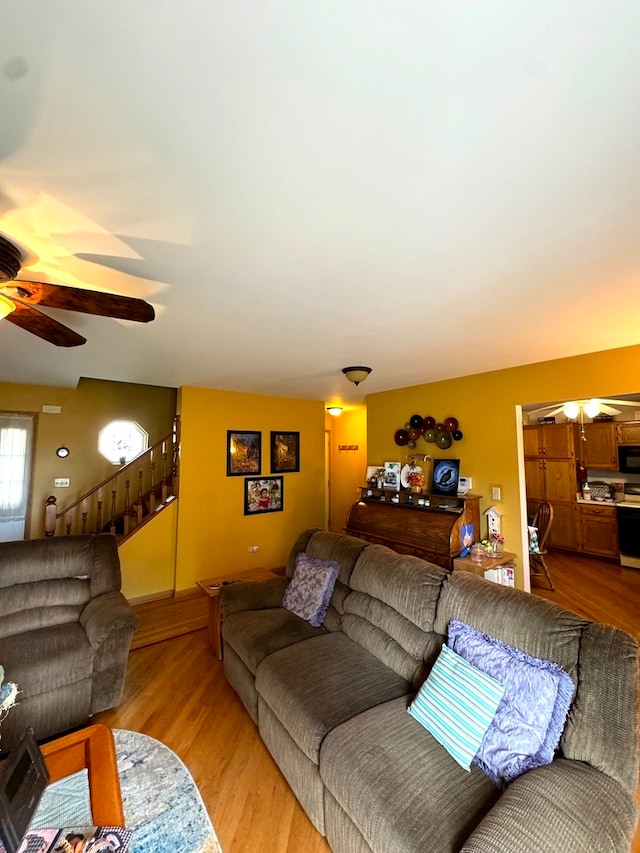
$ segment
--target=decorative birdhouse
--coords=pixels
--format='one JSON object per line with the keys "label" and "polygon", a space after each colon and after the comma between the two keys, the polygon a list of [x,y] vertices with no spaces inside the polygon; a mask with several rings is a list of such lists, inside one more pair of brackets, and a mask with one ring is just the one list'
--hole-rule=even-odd
{"label": "decorative birdhouse", "polygon": [[491,538],[492,534],[501,534],[501,521],[502,513],[498,510],[496,506],[490,506],[484,513],[487,519],[488,538]]}

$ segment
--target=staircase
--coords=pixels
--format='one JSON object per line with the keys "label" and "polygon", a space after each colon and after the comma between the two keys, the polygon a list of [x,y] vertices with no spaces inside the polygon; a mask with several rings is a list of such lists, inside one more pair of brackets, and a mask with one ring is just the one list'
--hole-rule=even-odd
{"label": "staircase", "polygon": [[81,535],[104,532],[113,533],[121,544],[178,496],[179,442],[179,420],[177,416],[173,421],[172,431],[115,473],[81,496],[70,505],[59,510],[54,496],[48,496],[45,509],[45,536],[64,535]]}

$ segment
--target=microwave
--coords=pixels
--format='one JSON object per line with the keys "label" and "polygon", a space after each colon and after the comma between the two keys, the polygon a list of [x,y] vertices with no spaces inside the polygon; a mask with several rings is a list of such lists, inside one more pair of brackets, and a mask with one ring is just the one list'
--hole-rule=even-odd
{"label": "microwave", "polygon": [[625,473],[633,473],[640,474],[640,445],[618,445],[618,471]]}

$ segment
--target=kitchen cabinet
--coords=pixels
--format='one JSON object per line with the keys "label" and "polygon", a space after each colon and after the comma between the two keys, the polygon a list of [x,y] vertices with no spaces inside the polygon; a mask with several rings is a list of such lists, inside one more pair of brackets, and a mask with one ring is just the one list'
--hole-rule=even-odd
{"label": "kitchen cabinet", "polygon": [[616,424],[612,422],[597,422],[583,425],[586,441],[581,440],[578,432],[576,441],[577,455],[586,469],[612,470],[618,470],[618,465],[616,435]]}
{"label": "kitchen cabinet", "polygon": [[619,422],[614,425],[616,429],[617,441],[620,444],[640,445],[640,421],[635,421],[631,422]]}
{"label": "kitchen cabinet", "polygon": [[578,547],[581,552],[601,556],[617,558],[619,556],[617,522],[616,511],[615,507],[598,504],[578,503],[579,521],[579,538]]}
{"label": "kitchen cabinet", "polygon": [[561,424],[550,424],[528,425],[524,427],[523,441],[525,457],[543,456],[547,458],[556,458],[575,459],[575,447],[573,425],[568,423]]}
{"label": "kitchen cabinet", "polygon": [[578,537],[577,533],[576,500],[577,487],[574,426],[568,423],[524,426],[523,444],[525,452],[525,472],[528,516],[532,518],[541,502],[547,501],[553,506],[554,518],[549,536],[548,544],[555,547],[577,550]]}

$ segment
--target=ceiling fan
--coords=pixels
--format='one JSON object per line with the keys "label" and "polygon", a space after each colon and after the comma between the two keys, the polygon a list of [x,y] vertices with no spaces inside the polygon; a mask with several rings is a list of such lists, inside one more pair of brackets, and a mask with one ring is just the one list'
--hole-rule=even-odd
{"label": "ceiling fan", "polygon": [[592,418],[601,413],[612,415],[618,415],[622,412],[613,406],[629,406],[640,407],[640,402],[628,400],[592,398],[588,400],[577,400],[559,404],[553,404],[530,411],[528,415],[534,415],[546,412],[550,417],[563,412],[567,418],[573,420],[583,413],[588,417]]}
{"label": "ceiling fan", "polygon": [[15,325],[57,346],[68,347],[80,346],[86,343],[86,338],[35,308],[35,305],[139,322],[148,322],[156,318],[153,307],[141,299],[66,286],[33,281],[15,280],[21,270],[22,258],[20,250],[0,234],[0,317],[4,317]]}

